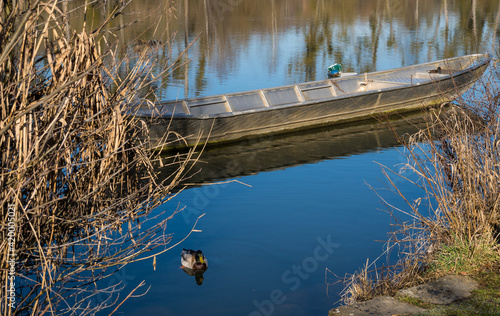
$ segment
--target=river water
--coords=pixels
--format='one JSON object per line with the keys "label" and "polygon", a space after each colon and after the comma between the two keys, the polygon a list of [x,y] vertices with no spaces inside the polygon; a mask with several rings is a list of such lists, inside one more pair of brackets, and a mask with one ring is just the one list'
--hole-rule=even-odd
{"label": "river water", "polygon": [[[391,219],[380,199],[404,208],[404,204],[390,189],[390,183],[382,174],[380,165],[388,166],[397,172],[406,159],[391,130],[384,124],[373,121],[351,126],[334,127],[297,134],[247,141],[231,146],[206,150],[193,170],[202,170],[189,180],[193,185],[157,210],[169,214],[180,208],[185,208],[169,222],[167,229],[174,236],[169,246],[185,238],[200,215],[195,231],[179,245],[158,257],[155,271],[152,260],[131,264],[109,283],[123,281],[122,299],[144,279],[150,288],[146,295],[128,300],[118,309],[117,315],[325,315],[329,309],[338,305],[343,286],[334,275],[342,277],[361,268],[368,258],[372,261],[382,254],[387,234],[392,228]],[[155,56],[160,60],[168,59],[167,47],[175,57],[192,43],[181,62],[190,61],[156,84],[158,98],[164,100],[258,89],[323,79],[330,64],[341,63],[345,71],[360,72],[376,71],[472,53],[494,52],[498,47],[500,4],[497,0],[354,0],[350,1],[306,0],[180,0],[176,1],[135,1],[110,27],[120,27],[134,20],[140,21],[116,32],[121,43],[129,43],[139,39],[145,43],[166,42],[169,37],[174,39]],[[179,268],[181,248],[202,249],[210,264],[201,285]],[[421,193],[412,184],[393,178],[409,199],[417,199]],[[411,133],[416,129],[405,120],[397,120],[391,123],[399,133]],[[106,14],[107,5],[92,9],[89,20],[98,20]],[[422,118],[415,114],[410,121],[418,125]],[[75,12],[71,24],[82,23]],[[120,50],[125,51],[131,47],[121,44]]]}

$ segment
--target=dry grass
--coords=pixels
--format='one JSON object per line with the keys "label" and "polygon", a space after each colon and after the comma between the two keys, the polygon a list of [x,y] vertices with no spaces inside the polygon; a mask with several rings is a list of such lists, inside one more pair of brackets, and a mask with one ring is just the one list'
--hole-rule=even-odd
{"label": "dry grass", "polygon": [[[2,207],[0,291],[2,315],[91,314],[117,303],[110,295],[121,288],[120,282],[105,289],[107,299],[96,299],[100,283],[94,282],[110,276],[129,262],[140,259],[147,252],[155,262],[155,254],[162,250],[172,237],[164,231],[171,216],[160,214],[153,218],[146,217],[152,209],[170,199],[173,188],[178,186],[193,157],[192,151],[177,161],[178,169],[167,179],[158,179],[151,163],[160,155],[147,151],[143,143],[137,142],[140,134],[147,135],[147,125],[129,116],[130,104],[142,105],[140,91],[151,91],[152,51],[150,47],[145,47],[134,58],[135,62],[124,77],[117,72],[121,64],[128,64],[126,59],[118,60],[116,52],[106,38],[103,26],[124,9],[124,3],[118,5],[105,22],[90,33],[81,30],[68,33],[64,5],[55,0],[25,2],[1,1],[0,7],[0,199]],[[16,262],[16,305],[12,308],[7,305],[9,261],[14,258]],[[15,205],[15,258],[9,248],[7,230],[8,205]],[[155,75],[156,80],[171,71],[178,60],[171,58],[172,64],[163,65],[164,73]],[[148,228],[140,228],[147,220],[156,222]]]}
{"label": "dry grass", "polygon": [[[500,227],[500,90],[496,83],[499,77],[495,68],[462,97],[443,115],[438,112],[433,113],[428,121],[427,128],[410,137],[400,138],[408,154],[408,162],[404,167],[407,171],[403,173],[381,166],[394,192],[406,202],[406,209],[400,209],[384,201],[396,221],[395,230],[391,235],[386,254],[397,251],[400,258],[396,265],[376,269],[375,263],[367,264],[361,271],[345,278],[346,286],[342,294],[344,302],[348,304],[381,295],[391,295],[401,288],[412,286],[448,273],[467,274],[485,265],[492,264],[500,259],[498,239]],[[396,176],[409,181],[424,191],[424,196],[414,201],[407,199],[397,185]],[[401,223],[394,215],[400,212],[404,213],[412,219]],[[412,175],[411,179],[404,176],[409,170]]]}

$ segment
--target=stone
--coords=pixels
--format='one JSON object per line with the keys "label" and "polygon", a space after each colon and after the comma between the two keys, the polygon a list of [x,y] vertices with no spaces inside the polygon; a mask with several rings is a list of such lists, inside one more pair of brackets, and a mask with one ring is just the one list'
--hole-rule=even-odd
{"label": "stone", "polygon": [[426,310],[407,303],[399,301],[392,297],[382,296],[384,297],[377,297],[367,301],[355,303],[351,305],[338,307],[330,310],[329,312],[329,316],[367,316],[372,315],[383,316],[406,315],[410,315],[420,313]]}
{"label": "stone", "polygon": [[[471,291],[478,288],[477,282],[466,277],[454,275],[449,275],[430,282],[410,288],[401,290],[396,293],[396,297],[409,297],[428,303],[439,305],[446,305],[458,300],[465,299],[471,295]],[[351,305],[339,307],[329,310],[329,316],[357,316],[380,315],[380,316],[411,315],[417,314],[425,311],[425,309],[400,301],[392,297],[377,297],[368,301],[355,303]]]}
{"label": "stone", "polygon": [[477,282],[466,277],[454,275],[449,275],[425,284],[420,285],[410,288],[401,290],[396,293],[396,297],[405,297],[405,296],[421,300],[422,302],[442,305],[446,305],[458,300],[466,298],[470,296],[472,290],[477,289],[478,285]]}

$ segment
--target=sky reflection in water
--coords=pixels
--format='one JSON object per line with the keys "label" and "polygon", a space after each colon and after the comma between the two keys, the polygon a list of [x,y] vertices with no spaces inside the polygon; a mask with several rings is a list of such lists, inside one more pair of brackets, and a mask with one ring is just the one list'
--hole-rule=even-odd
{"label": "sky reflection in water", "polygon": [[[308,138],[268,141],[255,144],[241,144],[225,151],[208,151],[204,157],[213,164],[213,168],[199,164],[205,171],[197,181],[223,180],[234,176],[251,187],[236,183],[197,187],[187,190],[159,209],[172,212],[178,205],[187,209],[169,222],[168,229],[175,235],[171,245],[185,236],[198,216],[205,213],[197,228],[204,232],[192,234],[184,243],[157,258],[157,270],[153,270],[152,262],[142,262],[130,265],[125,270],[128,293],[143,279],[152,287],[147,295],[127,301],[118,311],[123,315],[323,315],[339,300],[340,284],[329,286],[327,295],[325,280],[326,267],[340,276],[357,271],[369,258],[374,259],[382,253],[384,244],[374,240],[385,240],[390,229],[390,218],[371,186],[395,205],[404,206],[387,188],[388,184],[376,162],[395,169],[406,160],[395,147],[396,143],[378,126],[373,133],[338,131],[328,134],[314,147],[303,146],[320,136],[314,133]],[[126,24],[129,19],[144,19],[149,23],[138,23],[122,32],[121,38],[125,44],[138,37],[143,41],[164,40],[173,32],[178,31],[172,47],[174,56],[199,35],[186,57],[191,60],[187,67],[181,67],[160,83],[158,97],[162,100],[209,95],[278,86],[326,78],[326,68],[333,63],[341,63],[345,71],[364,72],[381,70],[471,53],[493,52],[498,43],[500,4],[497,0],[476,0],[474,8],[469,1],[435,0],[398,1],[394,0],[318,1],[221,0],[217,1],[172,1],[177,18],[166,23],[163,1],[133,2],[129,12],[113,23]],[[181,248],[202,249],[209,262],[202,286],[179,268]],[[421,193],[408,183],[397,182],[410,198],[417,198]],[[225,172],[225,163],[242,167],[242,172]],[[151,21],[158,21],[158,32],[151,28]],[[94,13],[97,17],[104,13],[97,9]],[[75,17],[71,23],[81,23]],[[161,50],[156,57],[163,58]]]}

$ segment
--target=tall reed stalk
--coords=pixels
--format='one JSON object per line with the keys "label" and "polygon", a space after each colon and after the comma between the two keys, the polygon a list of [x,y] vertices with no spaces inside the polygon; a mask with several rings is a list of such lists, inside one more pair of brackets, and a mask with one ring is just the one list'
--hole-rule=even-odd
{"label": "tall reed stalk", "polygon": [[[168,179],[159,179],[151,164],[159,156],[148,151],[144,145],[147,140],[147,125],[128,114],[134,111],[130,104],[145,105],[138,91],[149,91],[154,80],[151,71],[156,61],[151,47],[145,47],[134,57],[135,63],[125,76],[118,74],[121,64],[127,64],[127,59],[117,59],[116,47],[104,40],[108,34],[103,28],[112,18],[121,14],[125,4],[121,1],[104,21],[90,33],[82,30],[68,32],[63,2],[55,0],[38,1],[0,1],[0,202],[2,209],[0,256],[0,311],[1,315],[90,314],[120,303],[110,295],[124,285],[119,283],[103,288],[98,281],[107,278],[130,262],[142,258],[149,252],[152,262],[156,262],[155,254],[164,249],[172,237],[164,231],[171,216],[158,215],[147,229],[141,228],[153,208],[170,199],[173,188],[178,186],[193,154],[189,152],[178,161],[178,169]],[[158,78],[170,72],[179,59],[171,58],[172,63],[163,65],[164,72]],[[95,296],[99,288],[108,293],[104,298]],[[14,217],[14,230],[9,236],[9,224]],[[9,292],[13,275],[16,293]],[[12,295],[16,304],[9,304]]]}

